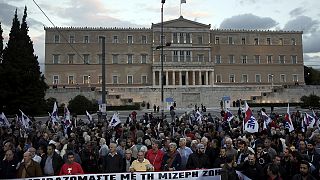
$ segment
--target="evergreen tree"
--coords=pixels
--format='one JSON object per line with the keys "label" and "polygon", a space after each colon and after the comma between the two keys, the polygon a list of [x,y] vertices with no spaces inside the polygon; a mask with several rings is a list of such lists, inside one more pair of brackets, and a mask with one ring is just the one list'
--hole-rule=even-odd
{"label": "evergreen tree", "polygon": [[17,10],[16,10],[11,29],[9,36],[9,40],[7,46],[4,51],[4,58],[3,63],[5,82],[6,86],[0,87],[0,92],[3,91],[5,95],[1,96],[0,103],[2,100],[4,108],[7,113],[16,113],[18,109],[22,109],[25,113],[30,115],[34,115],[41,112],[45,106],[45,100],[44,98],[46,89],[48,88],[44,80],[44,76],[41,74],[39,64],[37,60],[39,58],[34,54],[33,43],[28,33],[28,27],[26,19],[27,17],[27,9],[25,6],[24,13],[22,20],[21,27],[17,14]]}
{"label": "evergreen tree", "polygon": [[0,63],[2,63],[2,61],[3,55],[2,57],[3,53],[3,34],[2,36],[3,30],[1,25],[1,21],[0,23]]}

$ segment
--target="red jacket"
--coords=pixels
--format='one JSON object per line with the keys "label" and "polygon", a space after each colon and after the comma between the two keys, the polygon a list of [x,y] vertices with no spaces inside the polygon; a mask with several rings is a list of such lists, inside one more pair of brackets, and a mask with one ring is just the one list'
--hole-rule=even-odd
{"label": "red jacket", "polygon": [[161,166],[164,155],[164,152],[161,150],[160,149],[156,152],[155,153],[153,149],[149,149],[146,153],[146,159],[148,159],[150,163],[154,166],[154,171],[161,171]]}

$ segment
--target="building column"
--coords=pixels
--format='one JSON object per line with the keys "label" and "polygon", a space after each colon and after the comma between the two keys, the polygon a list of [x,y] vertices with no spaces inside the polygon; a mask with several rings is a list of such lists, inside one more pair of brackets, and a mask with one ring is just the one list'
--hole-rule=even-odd
{"label": "building column", "polygon": [[173,75],[172,73],[173,86],[177,85],[175,83],[175,71],[174,70],[172,71]]}
{"label": "building column", "polygon": [[189,84],[189,76],[188,78],[189,74],[188,69],[186,72],[186,77],[185,75],[186,79],[185,77],[186,82],[186,86],[190,85]]}
{"label": "building column", "polygon": [[205,73],[206,77],[206,85],[209,85],[209,81],[208,77],[209,79],[209,75],[208,71],[205,71],[206,75]]}
{"label": "building column", "polygon": [[179,71],[179,85],[182,86],[182,71]]}
{"label": "building column", "polygon": [[156,74],[154,69],[153,72],[153,85],[154,87],[156,82],[155,81],[155,76]]}
{"label": "building column", "polygon": [[169,85],[169,78],[168,74],[169,76],[169,71],[165,71],[166,73],[166,84],[164,85]]}
{"label": "building column", "polygon": [[202,85],[201,70],[199,70],[199,85]]}
{"label": "building column", "polygon": [[193,69],[192,73],[193,72],[192,76],[193,74],[193,78],[192,81],[193,79],[193,84],[194,86],[196,81],[195,80],[195,71]]}
{"label": "building column", "polygon": [[[215,79],[214,75],[214,71],[211,71],[211,84],[214,85],[215,84],[215,80],[213,79]],[[221,76],[221,78],[222,78],[222,77]],[[221,80],[222,82],[222,79]]]}
{"label": "building column", "polygon": [[161,86],[162,82],[162,80],[161,75],[162,77],[161,71],[157,71],[159,72],[159,86]]}

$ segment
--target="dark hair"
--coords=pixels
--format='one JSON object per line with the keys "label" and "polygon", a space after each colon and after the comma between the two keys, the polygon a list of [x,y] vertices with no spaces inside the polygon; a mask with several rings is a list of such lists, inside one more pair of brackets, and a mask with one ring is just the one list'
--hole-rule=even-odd
{"label": "dark hair", "polygon": [[278,165],[277,165],[270,163],[267,165],[267,168],[273,173],[271,174],[278,175],[279,173],[279,169]]}
{"label": "dark hair", "polygon": [[307,166],[309,170],[310,166],[309,162],[305,160],[301,160],[300,162],[300,166],[302,164],[308,165]]}
{"label": "dark hair", "polygon": [[56,146],[55,145],[51,143],[51,144],[48,145],[48,147],[53,147],[51,148],[56,149]]}
{"label": "dark hair", "polygon": [[74,153],[72,152],[68,152],[67,154],[67,158],[69,156],[74,156]]}
{"label": "dark hair", "polygon": [[234,160],[234,156],[232,154],[228,154],[226,157],[226,163],[230,163]]}

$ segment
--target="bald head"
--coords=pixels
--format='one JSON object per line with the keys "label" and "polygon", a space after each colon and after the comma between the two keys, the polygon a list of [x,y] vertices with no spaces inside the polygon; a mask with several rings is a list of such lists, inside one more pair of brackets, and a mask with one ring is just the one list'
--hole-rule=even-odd
{"label": "bald head", "polygon": [[32,158],[31,153],[27,151],[27,152],[24,153],[23,158],[25,163],[30,163]]}

